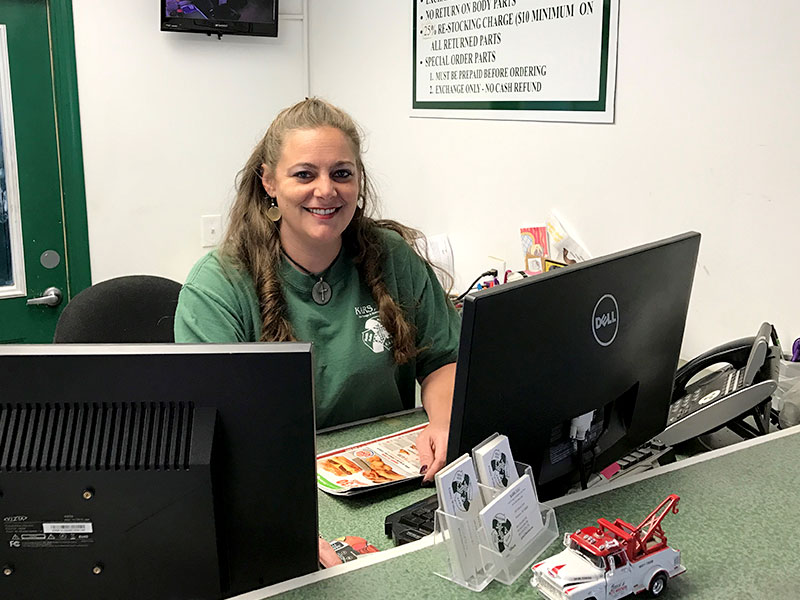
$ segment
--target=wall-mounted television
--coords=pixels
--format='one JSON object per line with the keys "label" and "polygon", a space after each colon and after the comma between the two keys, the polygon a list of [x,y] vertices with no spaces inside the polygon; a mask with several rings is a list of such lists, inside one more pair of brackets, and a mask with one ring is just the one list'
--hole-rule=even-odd
{"label": "wall-mounted television", "polygon": [[226,34],[277,37],[278,31],[278,0],[160,0],[161,8],[161,31],[194,32],[212,34]]}

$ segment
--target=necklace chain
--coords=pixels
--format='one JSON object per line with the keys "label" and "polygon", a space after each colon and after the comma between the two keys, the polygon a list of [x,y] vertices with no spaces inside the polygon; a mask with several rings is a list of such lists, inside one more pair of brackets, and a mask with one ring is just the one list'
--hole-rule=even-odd
{"label": "necklace chain", "polygon": [[[307,275],[314,277],[318,276],[293,259],[282,247],[281,251],[286,258],[294,265],[304,273]],[[320,278],[323,275],[319,274]],[[324,269],[321,273],[324,273]]]}

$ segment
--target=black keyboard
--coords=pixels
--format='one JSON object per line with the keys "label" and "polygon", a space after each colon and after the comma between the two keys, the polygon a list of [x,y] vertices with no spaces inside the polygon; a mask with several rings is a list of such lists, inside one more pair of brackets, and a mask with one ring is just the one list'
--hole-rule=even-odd
{"label": "black keyboard", "polygon": [[387,516],[384,523],[386,535],[392,537],[395,545],[399,545],[418,540],[434,531],[434,518],[435,512],[438,508],[438,500],[436,494],[401,509]]}
{"label": "black keyboard", "polygon": [[620,466],[620,470],[608,479],[612,481],[617,478],[630,472],[645,470],[670,463],[675,462],[675,453],[672,447],[652,441],[649,441],[615,462]]}

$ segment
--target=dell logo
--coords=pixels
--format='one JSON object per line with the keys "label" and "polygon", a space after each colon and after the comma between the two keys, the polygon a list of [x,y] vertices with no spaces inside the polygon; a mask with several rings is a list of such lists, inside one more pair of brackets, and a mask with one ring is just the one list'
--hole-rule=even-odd
{"label": "dell logo", "polygon": [[595,340],[602,346],[608,346],[615,340],[618,330],[619,309],[616,299],[610,294],[603,295],[595,306],[592,317],[592,330]]}
{"label": "dell logo", "polygon": [[607,325],[612,323],[616,323],[615,311],[612,311],[599,317],[595,317],[595,330],[598,330]]}

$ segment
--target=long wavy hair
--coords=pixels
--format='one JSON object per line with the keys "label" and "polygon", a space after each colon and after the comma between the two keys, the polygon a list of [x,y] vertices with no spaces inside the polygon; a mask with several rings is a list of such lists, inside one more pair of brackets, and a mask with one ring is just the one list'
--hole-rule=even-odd
{"label": "long wavy hair", "polygon": [[355,157],[359,181],[359,196],[354,216],[342,235],[343,244],[353,252],[355,265],[378,306],[381,322],[393,340],[393,358],[397,364],[406,363],[418,353],[415,342],[416,330],[406,319],[402,308],[389,293],[383,278],[384,251],[378,229],[387,229],[397,232],[416,250],[415,243],[422,233],[394,221],[376,219],[372,216],[377,210],[377,197],[362,160],[362,136],[359,128],[347,113],[320,98],[309,98],[283,110],[274,120],[236,178],[237,197],[231,209],[229,224],[221,249],[224,254],[249,272],[254,282],[260,306],[262,321],[260,341],[295,341],[278,272],[281,262],[280,223],[275,223],[266,216],[269,206],[262,183],[262,163],[271,172],[275,172],[287,134],[294,130],[333,127],[343,132],[350,143]]}

